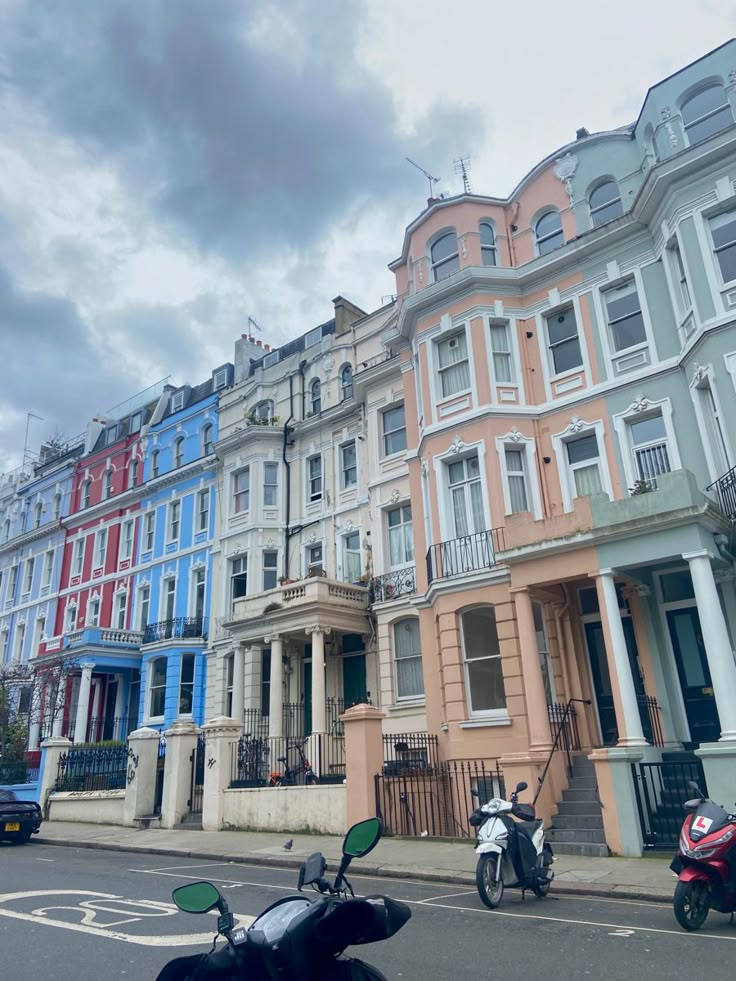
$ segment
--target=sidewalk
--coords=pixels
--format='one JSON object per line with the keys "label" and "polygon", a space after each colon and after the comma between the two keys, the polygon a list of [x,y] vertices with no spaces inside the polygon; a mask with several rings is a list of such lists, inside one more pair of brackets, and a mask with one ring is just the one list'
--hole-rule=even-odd
{"label": "sidewalk", "polygon": [[[135,852],[143,854],[222,861],[232,861],[297,868],[311,852],[321,850],[330,865],[338,864],[343,839],[327,836],[294,835],[292,850],[282,848],[289,836],[285,834],[233,831],[208,832],[196,830],[139,830],[117,826],[47,821],[34,841],[45,844]],[[671,902],[675,882],[664,856],[641,859],[597,858],[560,855],[554,864],[555,878],[552,890],[561,893]],[[421,879],[475,886],[475,858],[472,842],[463,843],[423,839],[384,838],[370,855],[353,863],[353,870],[373,875],[398,878]]]}

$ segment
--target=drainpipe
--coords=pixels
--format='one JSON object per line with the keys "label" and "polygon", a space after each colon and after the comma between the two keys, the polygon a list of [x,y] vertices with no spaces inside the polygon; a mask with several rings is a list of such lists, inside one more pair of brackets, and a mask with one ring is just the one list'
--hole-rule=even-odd
{"label": "drainpipe", "polygon": [[286,499],[285,510],[284,548],[283,571],[283,578],[289,578],[289,548],[290,526],[290,464],[287,458],[286,451],[288,443],[289,426],[293,418],[293,375],[289,375],[289,416],[283,427],[282,455],[285,471],[285,495]]}

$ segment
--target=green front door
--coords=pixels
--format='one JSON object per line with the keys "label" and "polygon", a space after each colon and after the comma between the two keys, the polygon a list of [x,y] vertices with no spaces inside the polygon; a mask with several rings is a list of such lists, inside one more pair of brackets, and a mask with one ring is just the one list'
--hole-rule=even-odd
{"label": "green front door", "polygon": [[366,687],[367,683],[366,676],[366,665],[365,654],[355,654],[343,657],[343,696],[345,708],[365,701],[367,697]]}

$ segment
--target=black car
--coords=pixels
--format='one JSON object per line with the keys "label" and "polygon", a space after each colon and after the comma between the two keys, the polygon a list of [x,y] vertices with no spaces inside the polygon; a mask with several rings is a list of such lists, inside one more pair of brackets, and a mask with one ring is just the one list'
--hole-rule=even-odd
{"label": "black car", "polygon": [[0,790],[0,841],[4,840],[11,841],[21,844],[30,840],[31,836],[39,831],[42,821],[41,809],[38,803],[29,801],[19,801],[14,791]]}

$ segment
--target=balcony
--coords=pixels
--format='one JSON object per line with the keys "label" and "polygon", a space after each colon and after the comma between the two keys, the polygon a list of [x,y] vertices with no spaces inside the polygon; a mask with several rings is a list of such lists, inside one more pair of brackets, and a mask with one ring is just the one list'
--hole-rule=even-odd
{"label": "balcony", "polygon": [[142,644],[150,644],[172,639],[207,639],[207,618],[201,617],[178,617],[149,624],[144,628]]}
{"label": "balcony", "polygon": [[732,521],[736,521],[736,467],[733,467],[706,489],[716,491],[721,511],[724,515]]}
{"label": "balcony", "polygon": [[503,528],[496,528],[431,545],[426,555],[428,583],[438,580],[450,578],[469,573],[492,569],[497,566],[496,554],[504,550]]}
{"label": "balcony", "polygon": [[416,590],[416,573],[415,566],[399,570],[395,570],[373,578],[370,585],[371,603],[387,602],[405,596],[414,594]]}
{"label": "balcony", "polygon": [[138,650],[143,640],[143,633],[138,631],[120,630],[112,628],[86,627],[60,636],[49,638],[39,645],[39,656],[53,654],[69,650],[76,650],[88,647],[121,649]]}

